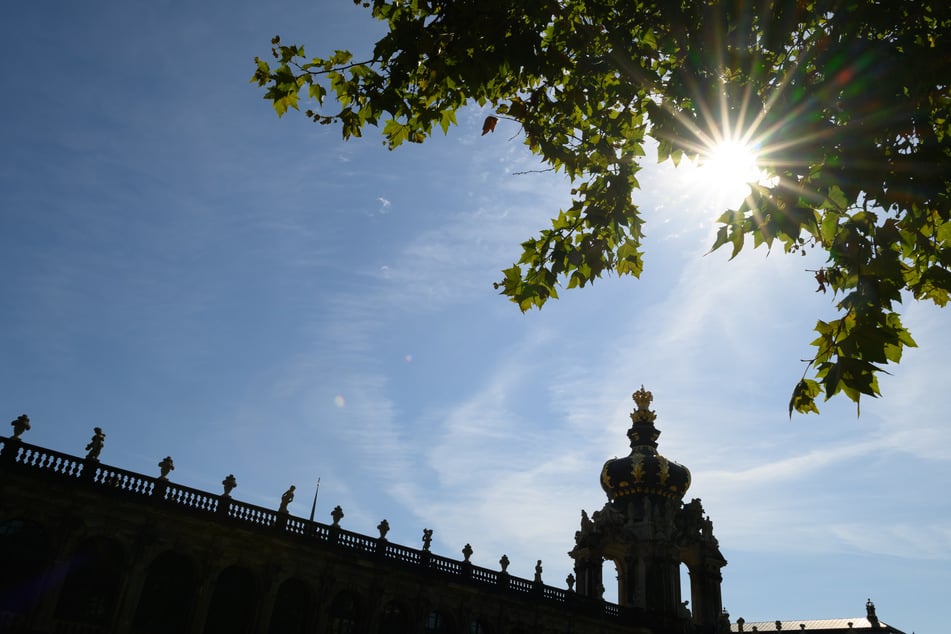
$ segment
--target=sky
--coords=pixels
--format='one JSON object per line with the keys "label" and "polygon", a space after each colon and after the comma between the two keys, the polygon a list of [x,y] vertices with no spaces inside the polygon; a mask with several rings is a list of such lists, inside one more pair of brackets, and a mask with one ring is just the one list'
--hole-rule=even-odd
{"label": "sky", "polygon": [[9,420],[28,413],[33,423],[25,441],[79,455],[97,425],[107,434],[102,462],[155,476],[163,456],[174,457],[173,481],[217,493],[229,472],[238,479],[234,498],[275,509],[289,484],[298,487],[291,513],[307,517],[319,476],[318,520],[329,522],[332,507],[342,505],[344,528],[368,534],[386,517],[392,541],[419,548],[423,528],[434,529],[433,551],[456,559],[470,542],[475,564],[494,569],[507,553],[512,574],[530,578],[540,558],[546,583],[563,588],[581,510],[596,511],[607,501],[598,480],[603,461],[627,454],[631,394],[642,385],[653,392],[661,454],[691,468],[693,483],[686,498],[701,497],[726,559],[722,597],[731,617],[752,621],[859,617],[871,597],[883,621],[918,634],[943,631],[945,591],[951,584],[951,433],[946,416],[951,313],[908,300],[902,315],[920,346],[879,381],[885,398],[862,400],[861,417],[845,398],[821,404],[822,415],[788,417],[787,401],[809,358],[814,322],[834,316],[833,297],[815,292],[819,255],[707,252],[730,195],[692,169],[646,160],[636,200],[646,217],[646,268],[641,280],[606,278],[525,315],[492,288],[521,248],[568,199],[569,183],[555,174],[515,175],[540,166],[525,152],[515,125],[502,121],[494,134],[480,136],[485,111],[473,106],[459,114],[459,126],[425,144],[388,151],[375,131],[345,143],[336,128],[312,125],[303,116],[278,117],[249,78],[275,33],[317,55],[337,49],[369,50],[381,27],[352,2],[170,0],[136,3],[107,1],[7,3],[0,14],[1,75],[5,89],[0,110],[0,405]]}

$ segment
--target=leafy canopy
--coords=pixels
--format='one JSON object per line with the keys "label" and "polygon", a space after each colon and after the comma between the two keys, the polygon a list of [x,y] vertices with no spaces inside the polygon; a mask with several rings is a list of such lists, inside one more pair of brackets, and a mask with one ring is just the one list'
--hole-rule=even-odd
{"label": "leafy canopy", "polygon": [[361,3],[389,27],[367,60],[356,61],[347,50],[308,59],[302,46],[272,40],[272,61],[259,60],[252,81],[264,88],[279,115],[298,107],[302,96],[314,105],[305,114],[318,124],[340,124],[344,138],[361,136],[366,126],[379,126],[389,148],[423,141],[455,124],[457,111],[471,102],[494,109],[482,132],[491,131],[500,117],[519,123],[528,148],[550,169],[564,173],[574,185],[568,202],[536,236],[522,243],[522,255],[495,286],[524,311],[557,297],[557,287],[584,287],[606,272],[639,276],[642,270],[642,218],[632,199],[648,134],[658,142],[659,161],[706,154],[716,139],[732,132],[761,146],[759,161],[770,179],[751,185],[751,193],[741,205],[722,214],[713,250],[728,245],[734,256],[750,243],[795,253],[817,246],[828,259],[815,275],[821,291],[831,291],[838,318],[816,324],[815,353],[793,393],[789,411],[818,412],[815,398],[843,393],[858,403],[861,394],[879,396],[878,373],[915,343],[895,308],[907,296],[946,305],[951,291],[951,75],[951,5],[942,0],[371,0]]}

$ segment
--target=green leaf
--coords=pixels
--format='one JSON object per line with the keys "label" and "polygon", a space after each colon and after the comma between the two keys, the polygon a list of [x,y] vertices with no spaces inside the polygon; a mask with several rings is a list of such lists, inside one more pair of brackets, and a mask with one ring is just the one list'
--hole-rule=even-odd
{"label": "green leaf", "polygon": [[800,413],[814,413],[819,414],[819,410],[815,403],[815,398],[821,393],[821,387],[817,381],[809,379],[802,379],[795,387],[789,403],[789,416],[792,416],[793,411]]}

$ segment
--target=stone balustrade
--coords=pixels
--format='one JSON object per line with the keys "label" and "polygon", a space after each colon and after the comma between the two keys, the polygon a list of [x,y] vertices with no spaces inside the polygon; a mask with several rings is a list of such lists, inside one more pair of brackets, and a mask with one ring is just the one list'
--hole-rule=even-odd
{"label": "stone balustrade", "polygon": [[37,477],[54,478],[75,486],[93,487],[101,494],[148,504],[160,504],[178,512],[200,515],[209,521],[240,524],[247,528],[268,531],[311,542],[318,547],[330,547],[347,550],[363,556],[380,558],[395,565],[423,567],[432,572],[453,578],[454,582],[494,588],[519,595],[533,595],[535,599],[550,603],[583,605],[589,613],[592,607],[606,616],[618,616],[618,606],[600,600],[594,607],[589,601],[579,601],[572,591],[553,587],[498,571],[472,565],[468,560],[460,561],[436,555],[425,548],[421,550],[389,542],[385,538],[368,536],[323,523],[309,520],[233,499],[228,493],[215,494],[170,482],[166,478],[144,475],[101,463],[97,458],[82,458],[26,443],[16,437],[0,438],[0,470],[35,472]]}

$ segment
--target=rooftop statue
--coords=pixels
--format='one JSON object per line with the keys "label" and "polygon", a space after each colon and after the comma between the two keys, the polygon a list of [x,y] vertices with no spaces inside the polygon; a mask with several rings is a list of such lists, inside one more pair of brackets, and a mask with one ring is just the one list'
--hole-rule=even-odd
{"label": "rooftop statue", "polygon": [[344,513],[341,506],[337,505],[331,512],[331,516],[333,520],[333,526],[338,527],[340,520],[344,517]]}
{"label": "rooftop statue", "polygon": [[281,503],[278,512],[281,513],[288,513],[288,508],[289,504],[293,501],[294,497],[295,486],[291,485],[287,491],[281,496]]}
{"label": "rooftop statue", "polygon": [[237,485],[236,480],[233,474],[229,474],[222,482],[223,488],[224,489],[223,496],[225,497],[230,497],[231,492]]}
{"label": "rooftop statue", "polygon": [[14,430],[13,439],[19,439],[22,434],[30,429],[29,418],[26,414],[18,416],[18,417],[10,423]]}
{"label": "rooftop statue", "polygon": [[98,461],[100,453],[104,445],[104,441],[106,436],[100,427],[94,427],[94,434],[85,448],[88,452],[86,456],[86,460]]}
{"label": "rooftop statue", "polygon": [[166,456],[163,460],[158,463],[160,470],[160,479],[166,480],[169,472],[174,470],[174,466],[172,458],[170,456]]}

